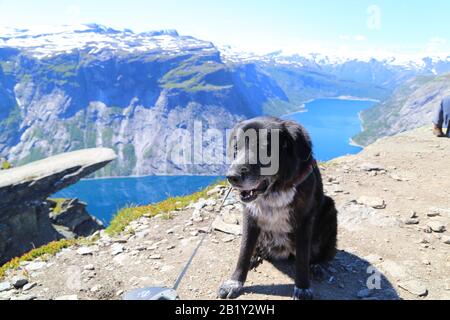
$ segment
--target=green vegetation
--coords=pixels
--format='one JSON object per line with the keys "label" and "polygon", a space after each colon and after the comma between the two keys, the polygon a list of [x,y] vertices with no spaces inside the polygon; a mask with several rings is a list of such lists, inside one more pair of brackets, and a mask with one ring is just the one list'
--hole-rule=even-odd
{"label": "green vegetation", "polygon": [[53,72],[55,73],[59,76],[64,78],[68,78],[76,76],[77,65],[73,64],[60,64],[58,65],[52,65],[48,68]]}
{"label": "green vegetation", "polygon": [[170,218],[170,212],[176,211],[186,207],[191,203],[197,201],[202,198],[207,198],[207,193],[212,189],[218,185],[224,185],[224,182],[220,182],[199,192],[186,196],[169,198],[161,202],[152,205],[136,207],[132,206],[120,210],[115,217],[114,217],[106,231],[110,235],[116,235],[124,231],[127,226],[133,221],[138,219],[143,216],[153,217],[159,214],[165,214],[167,218]]}
{"label": "green vegetation", "polygon": [[133,168],[135,167],[137,162],[137,158],[135,153],[135,149],[133,145],[132,144],[128,144],[123,147],[123,157],[128,167]]}
{"label": "green vegetation", "polygon": [[32,148],[29,154],[25,157],[21,159],[18,163],[19,166],[29,163],[39,160],[44,159],[47,155],[40,149],[36,147],[37,148]]}
{"label": "green vegetation", "polygon": [[67,129],[71,138],[71,141],[75,141],[82,142],[84,141],[84,136],[83,132],[76,123],[68,123],[67,125]]}
{"label": "green vegetation", "polygon": [[0,170],[7,170],[12,168],[12,166],[7,160],[3,160],[5,161],[2,161],[0,168]]}
{"label": "green vegetation", "polygon": [[62,240],[53,242],[39,248],[33,250],[26,254],[21,257],[14,259],[0,267],[0,280],[5,276],[6,271],[11,270],[15,270],[19,268],[21,263],[28,261],[32,261],[38,258],[45,260],[47,257],[55,255],[63,249],[71,246],[77,243],[78,240]]}
{"label": "green vegetation", "polygon": [[14,62],[10,61],[0,61],[0,67],[5,75],[12,75],[14,72]]}
{"label": "green vegetation", "polygon": [[[126,227],[133,221],[143,216],[153,217],[161,213],[167,219],[171,218],[170,212],[181,210],[193,202],[195,202],[202,198],[207,198],[207,192],[219,185],[225,185],[225,182],[219,182],[203,190],[191,195],[180,197],[174,197],[152,205],[144,206],[127,207],[119,211],[105,232],[112,236],[119,234],[124,231]],[[90,245],[97,239],[91,239],[81,238],[69,240],[65,239],[58,241],[52,242],[39,248],[33,250],[25,254],[21,257],[15,258],[9,262],[0,267],[0,279],[3,278],[8,270],[17,270],[22,262],[31,261],[40,258],[44,261],[60,252],[63,249],[76,245]],[[49,199],[57,204],[53,211],[57,213],[61,211],[61,205],[67,199]]]}
{"label": "green vegetation", "polygon": [[[216,62],[208,61],[206,62],[202,61],[198,61],[194,58],[190,58],[182,63],[176,68],[166,73],[160,82],[164,88],[173,89],[181,89],[188,92],[211,91],[226,89],[233,87],[231,83],[223,83],[223,75],[227,72],[225,65]],[[215,75],[221,75],[216,77]]]}
{"label": "green vegetation", "polygon": [[62,205],[68,200],[64,198],[51,198],[49,200],[55,203],[55,207],[52,210],[53,214],[55,215],[59,215],[62,211]]}

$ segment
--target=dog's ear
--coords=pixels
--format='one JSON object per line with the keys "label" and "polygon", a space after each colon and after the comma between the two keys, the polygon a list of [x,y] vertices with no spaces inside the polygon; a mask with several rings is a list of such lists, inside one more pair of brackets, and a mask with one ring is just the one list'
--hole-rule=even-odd
{"label": "dog's ear", "polygon": [[284,125],[289,136],[287,140],[286,140],[288,144],[291,144],[294,156],[304,162],[308,161],[312,157],[313,147],[312,142],[310,136],[302,126],[294,122],[286,121]]}

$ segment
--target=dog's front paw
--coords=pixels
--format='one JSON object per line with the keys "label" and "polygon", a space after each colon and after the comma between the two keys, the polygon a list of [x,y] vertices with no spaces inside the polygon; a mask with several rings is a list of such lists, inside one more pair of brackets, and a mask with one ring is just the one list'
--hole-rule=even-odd
{"label": "dog's front paw", "polygon": [[312,290],[310,289],[301,289],[297,287],[295,287],[294,290],[293,299],[296,300],[312,300],[314,299],[314,295]]}
{"label": "dog's front paw", "polygon": [[242,291],[243,287],[243,283],[238,281],[230,280],[225,282],[224,282],[219,289],[218,295],[220,299],[234,299],[238,297]]}

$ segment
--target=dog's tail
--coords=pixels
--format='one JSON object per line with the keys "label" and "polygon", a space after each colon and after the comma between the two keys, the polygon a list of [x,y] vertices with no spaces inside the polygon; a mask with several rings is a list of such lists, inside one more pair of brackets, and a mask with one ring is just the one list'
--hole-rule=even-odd
{"label": "dog's tail", "polygon": [[312,259],[313,264],[318,264],[328,262],[334,259],[337,251],[337,228],[338,224],[337,217],[338,213],[333,199],[327,196],[325,196],[319,215],[315,223],[315,228],[313,244],[313,254]]}

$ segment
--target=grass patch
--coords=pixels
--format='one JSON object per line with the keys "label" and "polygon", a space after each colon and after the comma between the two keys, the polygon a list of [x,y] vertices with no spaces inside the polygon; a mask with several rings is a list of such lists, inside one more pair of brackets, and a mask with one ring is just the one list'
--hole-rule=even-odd
{"label": "grass patch", "polygon": [[53,214],[55,215],[59,215],[62,211],[62,205],[69,199],[61,198],[51,198],[49,200],[55,203],[55,207],[52,210]]}
{"label": "grass patch", "polygon": [[119,211],[115,217],[114,217],[106,231],[107,234],[112,235],[116,235],[124,231],[127,226],[133,221],[138,219],[145,215],[153,217],[159,214],[165,214],[164,218],[170,219],[169,212],[180,210],[184,208],[193,202],[195,202],[202,198],[207,198],[207,192],[219,185],[225,185],[225,182],[220,182],[203,190],[188,196],[169,198],[161,202],[152,205],[144,206],[127,207]]}
{"label": "grass patch", "polygon": [[[110,225],[106,230],[107,234],[112,236],[123,232],[128,224],[144,215],[155,216],[162,213],[164,219],[172,219],[170,212],[182,209],[192,203],[197,201],[202,198],[208,198],[207,192],[219,185],[227,185],[223,181],[212,185],[205,189],[196,193],[186,196],[170,198],[154,205],[129,207],[120,210],[114,218]],[[46,260],[46,257],[51,257],[57,254],[63,249],[77,245],[86,246],[91,245],[98,239],[88,238],[81,238],[77,239],[65,239],[53,242],[31,251],[25,254],[21,257],[15,258],[0,267],[0,279],[4,278],[8,270],[15,270],[19,269],[22,262],[33,261],[38,258]],[[65,199],[49,199],[57,204],[53,210],[56,212],[61,211],[61,206]]]}
{"label": "grass patch", "polygon": [[78,240],[68,240],[64,239],[59,241],[52,242],[46,245],[39,248],[33,250],[20,257],[12,259],[11,261],[3,265],[0,269],[0,279],[2,279],[5,275],[8,270],[17,270],[22,262],[32,261],[38,258],[42,258],[45,256],[54,256],[63,249],[67,248],[77,243]]}
{"label": "grass patch", "polygon": [[9,162],[5,160],[5,161],[2,162],[0,168],[0,170],[7,170],[12,168],[12,166]]}

